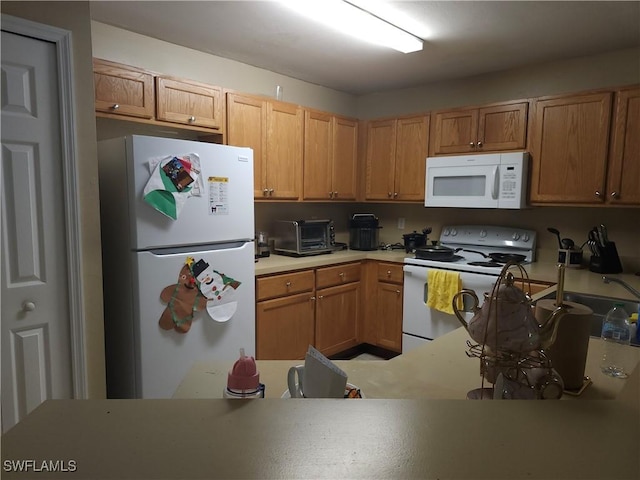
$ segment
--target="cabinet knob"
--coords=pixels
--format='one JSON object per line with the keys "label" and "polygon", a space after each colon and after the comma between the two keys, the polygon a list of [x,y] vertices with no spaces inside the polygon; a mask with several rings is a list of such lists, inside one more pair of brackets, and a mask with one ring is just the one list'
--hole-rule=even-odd
{"label": "cabinet knob", "polygon": [[320,295],[317,297],[319,300],[324,298],[324,296],[322,295]]}
{"label": "cabinet knob", "polygon": [[344,278],[344,274],[345,276],[344,272],[340,272],[339,275],[341,278]]}
{"label": "cabinet knob", "polygon": [[387,272],[387,276],[390,277],[391,277],[391,272],[389,269]]}
{"label": "cabinet knob", "polygon": [[188,120],[191,123],[195,122],[196,118],[194,116],[190,116]]}
{"label": "cabinet knob", "polygon": [[396,290],[396,293],[399,294],[401,293],[400,290]]}
{"label": "cabinet knob", "polygon": [[263,190],[263,196],[267,196],[269,192],[270,191],[266,188],[264,189]]}
{"label": "cabinet knob", "polygon": [[316,299],[316,297],[314,296],[312,296],[308,299],[311,301],[315,301]]}
{"label": "cabinet knob", "polygon": [[602,193],[601,192],[596,190],[595,193],[596,197],[600,198],[602,197]]}
{"label": "cabinet knob", "polygon": [[334,197],[335,199],[338,195],[338,192],[336,191],[333,192]]}
{"label": "cabinet knob", "polygon": [[291,285],[291,282],[289,281],[287,281],[286,284],[285,284],[288,289]]}
{"label": "cabinet knob", "polygon": [[480,148],[482,148],[483,144],[483,142],[479,141],[477,143],[477,147]]}
{"label": "cabinet knob", "polygon": [[469,144],[470,148],[474,148],[475,147],[475,143],[474,142],[470,142]]}
{"label": "cabinet knob", "polygon": [[610,195],[612,199],[618,199],[620,197],[618,192],[615,192],[615,191],[610,194],[612,195]]}
{"label": "cabinet knob", "polygon": [[392,196],[392,192],[388,192],[388,197],[391,198]]}
{"label": "cabinet knob", "polygon": [[120,107],[120,105],[118,104],[114,104],[111,108],[114,110],[118,110]]}
{"label": "cabinet knob", "polygon": [[35,310],[36,308],[36,306],[34,302],[30,301],[24,301],[22,305],[22,310],[25,312],[30,312]]}
{"label": "cabinet knob", "polygon": [[395,191],[393,195],[395,199],[397,196],[398,198],[398,193],[396,192]]}
{"label": "cabinet knob", "polygon": [[329,192],[329,194],[328,192],[329,198],[333,198],[333,192]]}
{"label": "cabinet knob", "polygon": [[273,195],[274,189],[269,189],[268,191],[270,196]]}

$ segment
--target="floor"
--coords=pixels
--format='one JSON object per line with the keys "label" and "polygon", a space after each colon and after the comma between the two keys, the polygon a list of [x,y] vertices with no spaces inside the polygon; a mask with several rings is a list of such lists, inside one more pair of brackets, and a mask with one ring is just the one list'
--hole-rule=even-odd
{"label": "floor", "polygon": [[373,360],[385,360],[384,358],[368,353],[362,353],[351,359],[354,360],[364,360],[368,361]]}

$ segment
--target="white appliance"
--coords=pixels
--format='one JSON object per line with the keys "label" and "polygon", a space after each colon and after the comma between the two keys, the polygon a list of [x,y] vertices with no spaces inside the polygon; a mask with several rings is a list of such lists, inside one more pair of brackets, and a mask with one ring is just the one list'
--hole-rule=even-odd
{"label": "white appliance", "polygon": [[452,207],[518,209],[525,208],[527,202],[528,152],[510,152],[439,157],[429,157],[426,161],[425,207]]}
{"label": "white appliance", "polygon": [[[454,254],[450,261],[422,259],[418,248],[415,255],[405,258],[403,267],[404,275],[402,351],[405,353],[461,326],[459,320],[453,315],[427,307],[429,289],[428,280],[428,273],[430,269],[459,271],[463,288],[473,290],[483,304],[483,293],[491,291],[505,262],[512,256],[524,256],[523,264],[535,261],[536,231],[508,227],[476,225],[460,225],[458,226],[444,226],[440,236],[440,244],[455,249],[460,248],[465,249]],[[466,321],[471,320],[471,297],[463,296]],[[489,260],[484,256],[494,253],[505,259],[504,263]]]}
{"label": "white appliance", "polygon": [[[240,347],[249,355],[255,355],[255,296],[253,170],[253,153],[251,149],[190,141],[142,136],[126,137],[98,142],[103,261],[106,359],[108,398],[170,398],[195,361],[238,359]],[[150,202],[177,213],[175,220],[153,206]]]}

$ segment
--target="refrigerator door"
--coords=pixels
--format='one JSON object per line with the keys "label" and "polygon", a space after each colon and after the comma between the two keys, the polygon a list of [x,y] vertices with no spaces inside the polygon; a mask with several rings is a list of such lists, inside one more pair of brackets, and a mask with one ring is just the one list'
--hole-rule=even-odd
{"label": "refrigerator door", "polygon": [[[130,136],[126,141],[129,182],[131,237],[131,250],[142,250],[159,247],[186,245],[198,245],[235,240],[250,240],[254,238],[253,161],[253,153],[251,149],[191,141],[140,136]],[[144,200],[144,190],[152,174],[149,164],[149,160],[168,156],[197,154],[200,160],[201,196],[192,195],[185,200],[183,208],[174,220],[157,210]]]}
{"label": "refrigerator door", "polygon": [[[185,249],[169,254],[161,254],[151,251],[133,253],[136,276],[134,283],[134,326],[135,398],[170,398],[194,362],[212,360],[234,361],[238,358],[240,348],[244,348],[247,355],[255,356],[255,327],[254,246],[252,241],[226,248],[192,251]],[[227,288],[218,288],[220,298],[209,304],[218,320],[214,320],[206,309],[193,312],[193,318],[188,318],[195,308],[207,307],[202,302],[202,296],[195,293],[200,289],[183,277],[185,262],[191,262],[191,271],[202,280],[206,278],[218,278],[211,285],[224,283]],[[165,329],[160,326],[161,319],[165,320]],[[230,312],[234,314],[228,320],[224,321]],[[216,311],[215,307],[221,305],[222,309]]]}

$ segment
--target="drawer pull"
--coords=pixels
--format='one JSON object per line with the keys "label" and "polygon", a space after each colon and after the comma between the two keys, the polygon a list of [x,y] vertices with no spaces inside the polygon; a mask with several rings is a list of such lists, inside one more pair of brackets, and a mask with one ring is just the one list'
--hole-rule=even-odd
{"label": "drawer pull", "polygon": [[291,282],[289,281],[287,281],[285,285],[286,285],[287,288],[291,287]]}

